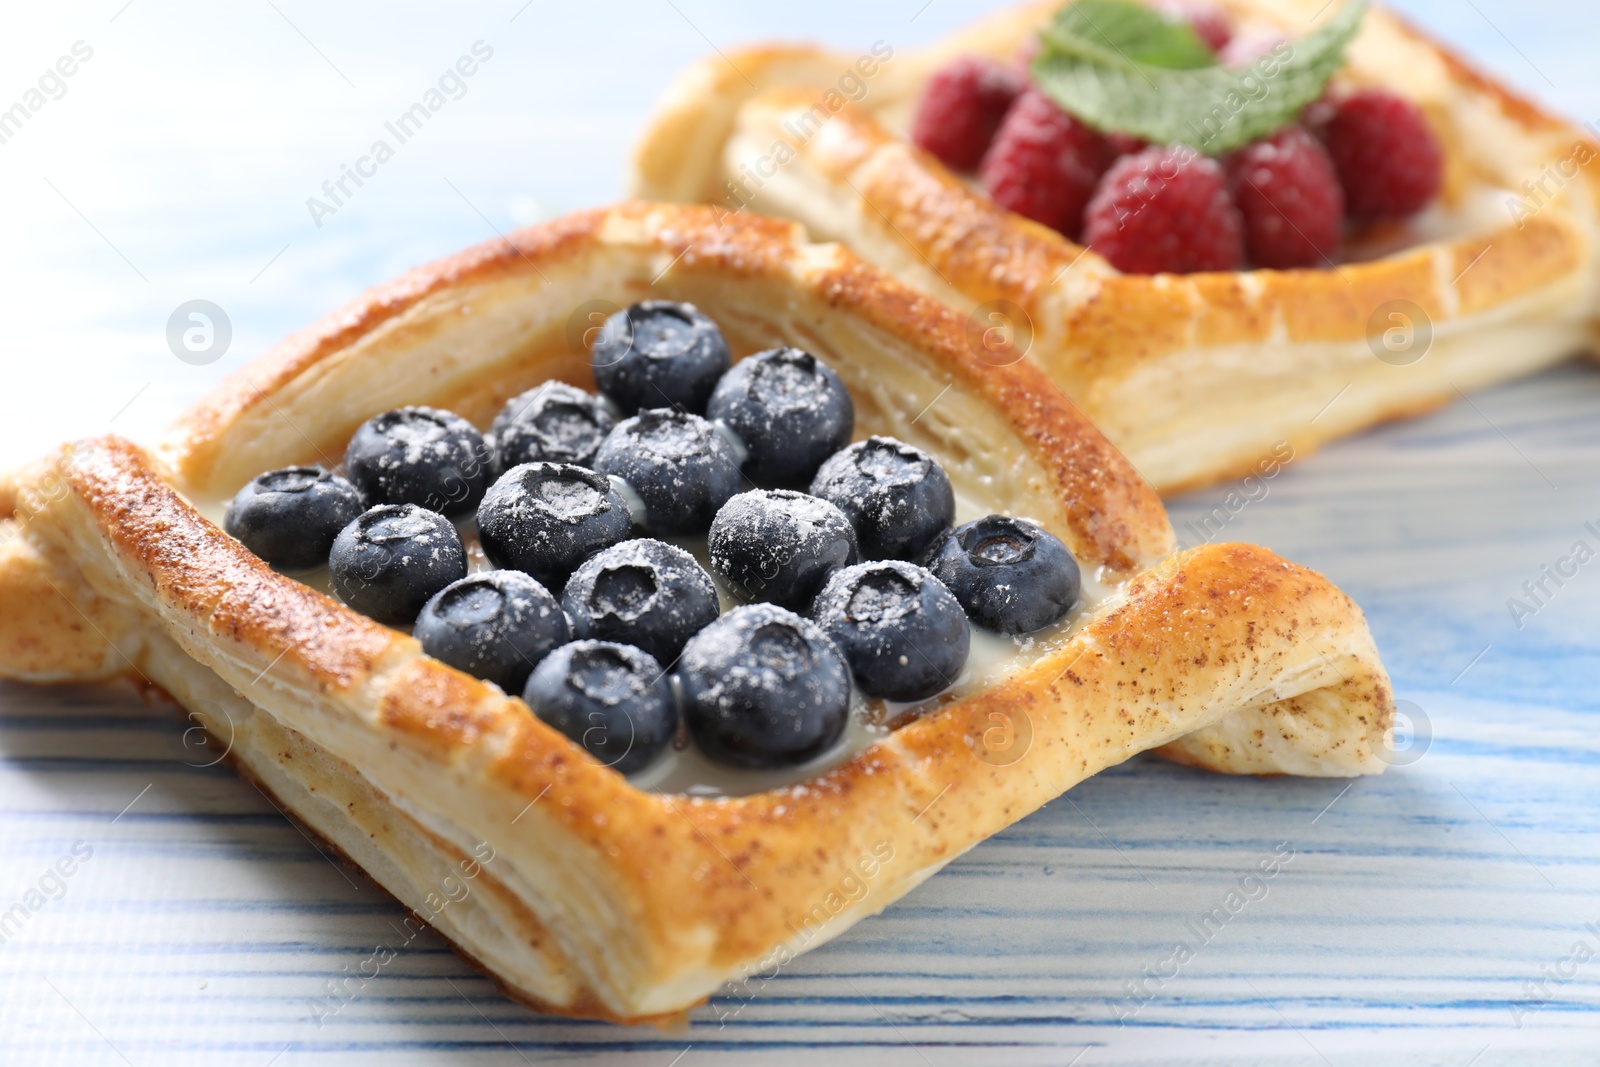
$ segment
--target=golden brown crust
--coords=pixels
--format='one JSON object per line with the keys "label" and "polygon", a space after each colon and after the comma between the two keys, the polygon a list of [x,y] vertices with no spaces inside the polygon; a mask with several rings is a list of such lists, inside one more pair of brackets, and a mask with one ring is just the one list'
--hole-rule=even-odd
{"label": "golden brown crust", "polygon": [[[493,734],[497,750],[484,775],[524,803],[546,798],[537,811],[589,848],[627,857],[626,867],[611,871],[614,891],[632,890],[633,920],[662,940],[693,915],[718,934],[713,963],[730,964],[768,950],[806,910],[796,904],[826,896],[851,856],[887,839],[912,870],[942,861],[1033,809],[1072,782],[1147,746],[1150,740],[1219,716],[1206,705],[1218,673],[1239,675],[1236,686],[1258,693],[1287,660],[1316,658],[1300,649],[1307,643],[1330,647],[1342,661],[1348,629],[1365,630],[1352,604],[1320,578],[1249,545],[1201,548],[1134,579],[1122,606],[1090,624],[1070,646],[985,692],[904,727],[893,738],[814,780],[805,789],[710,801],[640,793],[492,688],[416,654],[410,642],[261,565],[162,484],[132,445],[109,439],[82,447],[72,478],[77,501],[104,533],[111,556],[149,582],[149,600],[179,629],[228,643],[242,660],[271,663],[273,679],[325,692],[367,685],[397,645],[408,653],[373,693],[379,726],[441,769],[456,765]],[[1028,722],[1033,747],[1018,764],[989,763],[973,752],[997,714]],[[249,616],[230,611],[228,594],[246,591],[261,610]],[[1375,692],[1365,702],[1379,736],[1386,722],[1385,705]],[[821,840],[816,828],[843,823],[850,829]],[[919,822],[924,807],[942,795],[948,802]]]}
{"label": "golden brown crust", "polygon": [[26,611],[0,611],[0,660],[9,676],[38,681],[97,679],[127,670],[127,663],[113,646],[109,633],[121,634],[116,617],[105,612],[103,602],[80,584],[69,582],[36,545],[19,535],[5,537],[0,549],[0,604],[28,606]]}
{"label": "golden brown crust", "polygon": [[964,324],[942,306],[902,288],[886,292],[879,273],[855,260],[823,277],[820,288],[836,306],[870,320],[886,331],[915,338],[919,346],[936,354],[949,373],[954,387],[1001,412],[1011,432],[1029,444],[1029,452],[1040,459],[1052,481],[1064,488],[1067,524],[1096,549],[1092,557],[1119,571],[1127,571],[1159,549],[1159,529],[1165,521],[1161,506],[1126,460],[1103,438],[1076,406],[1027,361],[997,367],[980,359],[966,335]]}
{"label": "golden brown crust", "polygon": [[[506,978],[450,937],[450,931],[430,924],[425,914],[411,909],[409,920],[421,926],[432,926],[436,933],[448,942],[457,955],[492,983],[504,996],[534,1011],[625,1024],[676,1024],[684,1018],[684,1011],[675,1011],[653,1016],[623,1016],[615,1014],[604,1004],[585,994],[564,1005],[543,1000],[508,982]],[[319,827],[301,817],[293,807],[286,805],[279,810],[317,849],[331,852],[378,890],[388,893],[389,888],[379,881],[336,841],[322,833]],[[233,751],[229,738],[212,734],[208,744],[225,750],[223,761],[258,790],[270,797],[275,795],[271,785],[256,773],[251,764]],[[536,916],[504,889],[485,876],[478,875],[522,917],[525,930],[543,930]],[[435,837],[431,842],[446,856],[458,864],[471,861],[451,844]],[[161,693],[167,702],[173,702],[170,694]]]}
{"label": "golden brown crust", "polygon": [[[429,856],[449,867],[478,842],[493,842],[491,935],[467,922],[444,924],[450,938],[529,999],[561,1012],[636,1020],[670,1016],[779,953],[804,951],[893,900],[941,864],[1097,771],[1154,745],[1204,767],[1318,774],[1374,773],[1391,712],[1387,686],[1361,612],[1321,577],[1247,545],[1208,546],[1176,556],[1159,501],[1078,411],[1026,363],[993,368],[968,345],[960,318],[835,249],[804,244],[786,223],[635,203],[520,232],[386,285],[223,386],[167,439],[168,467],[116,437],[78,444],[57,468],[66,491],[38,496],[22,519],[29,542],[52,549],[55,580],[74,580],[102,605],[109,631],[156,635],[127,653],[135,671],[215,715],[231,701],[263,723],[239,738],[287,805],[344,785],[371,799],[341,840],[386,869],[392,891],[415,896]],[[986,688],[924,716],[807,783],[751,796],[711,799],[644,793],[538,720],[523,703],[421,655],[418,644],[265,567],[178,493],[232,489],[233,470],[291,462],[307,444],[286,431],[265,446],[255,416],[277,411],[338,446],[315,416],[329,401],[307,383],[368,382],[448,333],[449,349],[483,354],[410,387],[419,401],[442,395],[496,396],[560,356],[533,344],[512,364],[489,343],[542,337],[565,319],[565,297],[544,290],[575,279],[612,299],[651,293],[698,300],[744,351],[780,338],[815,346],[850,384],[865,430],[893,429],[936,449],[958,479],[1041,519],[1121,588],[1058,649]],[[335,770],[282,756],[269,738],[293,736]],[[0,674],[30,674],[27,655],[0,663]],[[18,611],[49,630],[48,614]],[[997,728],[1017,745],[995,749]]]}
{"label": "golden brown crust", "polygon": [[[1537,210],[1512,210],[1512,199],[1579,149],[1600,155],[1593,139],[1516,95],[1380,7],[1371,10],[1343,75],[1353,83],[1381,83],[1415,99],[1431,114],[1446,146],[1448,180],[1443,202],[1457,230],[1394,253],[1330,269],[1123,277],[1094,252],[1000,207],[898,136],[928,74],[949,55],[963,51],[1010,57],[1056,5],[1047,3],[1012,9],[921,53],[896,57],[861,102],[807,123],[827,82],[762,81],[764,70],[837,70],[848,58],[808,48],[762,49],[750,83],[720,85],[688,71],[670,93],[635,162],[635,188],[642,194],[702,199],[797,218],[816,236],[844,241],[869,260],[965,312],[988,301],[1007,300],[1020,307],[1035,336],[1031,355],[1163,493],[1213,480],[1250,466],[1282,439],[1308,450],[1341,434],[1451,398],[1458,388],[1521,373],[1593,345],[1593,306],[1600,297],[1600,175],[1587,166]],[[1432,329],[1431,366],[1401,375],[1374,358],[1382,308],[1400,300]],[[1325,4],[1299,0],[1231,0],[1236,19],[1298,32]],[[665,133],[695,118],[721,132],[715,154],[700,154]],[[1329,398],[1350,383],[1359,387],[1327,418],[1315,418]]]}
{"label": "golden brown crust", "polygon": [[269,401],[286,383],[303,374],[324,359],[396,318],[430,294],[452,286],[485,279],[536,259],[557,262],[564,251],[582,246],[592,235],[601,215],[592,212],[571,215],[553,223],[514,232],[509,239],[489,241],[410,271],[389,282],[373,287],[359,298],[285,339],[259,358],[248,363],[181,419],[166,436],[174,462],[193,481],[203,481],[207,461],[215,451],[217,439],[246,409]]}
{"label": "golden brown crust", "polygon": [[[221,454],[238,450],[241,423],[254,412],[279,410],[280,395],[292,382],[315,375],[320,367],[434,294],[507,280],[517,281],[535,293],[544,274],[577,268],[614,251],[666,259],[673,271],[655,289],[684,285],[693,298],[695,277],[723,285],[738,281],[807,291],[821,306],[905,341],[926,361],[926,369],[996,411],[1010,429],[1036,445],[1029,451],[1051,482],[1064,486],[1068,523],[1090,559],[1122,571],[1163,553],[1170,543],[1163,510],[1127,462],[1074,406],[1040,399],[1058,393],[1027,361],[1000,366],[984,362],[967,338],[965,322],[941,304],[904,287],[884,287],[880,274],[853,257],[834,256],[818,261],[800,255],[801,233],[793,223],[744,215],[732,226],[708,210],[658,205],[626,204],[572,215],[556,223],[530,227],[409,272],[396,282],[379,286],[280,345],[229,378],[173,427],[162,450],[180,485],[204,492],[233,492],[238,482],[215,477]],[[317,450],[342,455],[342,447],[317,441]],[[325,430],[298,426],[294,431],[318,438]]]}
{"label": "golden brown crust", "polygon": [[269,646],[284,654],[278,670],[298,670],[324,690],[348,691],[363,682],[396,646],[415,646],[415,642],[344,608],[337,601],[282,577],[226,537],[158,479],[137,447],[113,436],[83,445],[70,473],[70,483],[133,582],[149,586],[148,594],[160,601],[183,605],[187,614],[207,621],[209,637],[253,653]]}

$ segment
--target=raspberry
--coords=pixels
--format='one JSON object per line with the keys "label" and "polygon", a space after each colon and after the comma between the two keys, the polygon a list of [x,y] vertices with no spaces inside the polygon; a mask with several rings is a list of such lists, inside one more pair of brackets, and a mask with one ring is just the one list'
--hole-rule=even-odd
{"label": "raspberry", "polygon": [[1325,128],[1325,143],[1342,185],[1351,217],[1364,221],[1399,219],[1418,212],[1438,194],[1443,180],[1443,156],[1440,142],[1421,110],[1408,101],[1382,90],[1364,89],[1338,100]]}
{"label": "raspberry", "polygon": [[1230,183],[1243,220],[1247,251],[1254,264],[1278,270],[1322,264],[1339,247],[1345,201],[1332,163],[1322,145],[1301,127],[1291,125],[1238,151],[1228,162]]}
{"label": "raspberry", "polygon": [[1232,39],[1233,33],[1231,25],[1226,15],[1218,9],[1206,6],[1197,8],[1188,14],[1187,21],[1201,39],[1215,52],[1221,52]]}
{"label": "raspberry", "polygon": [[1326,146],[1327,140],[1327,128],[1337,110],[1337,97],[1333,91],[1326,91],[1323,96],[1305,106],[1302,110],[1298,119],[1300,125]]}
{"label": "raspberry", "polygon": [[1017,70],[1021,72],[1025,80],[1031,80],[1030,72],[1033,63],[1042,50],[1043,46],[1042,38],[1036,34],[1028,37],[1017,49],[1014,55],[1013,63]]}
{"label": "raspberry", "polygon": [[932,75],[925,89],[912,124],[911,141],[959,172],[976,170],[1008,110],[1024,88],[1024,80],[1016,70],[985,57],[967,56],[955,59]]}
{"label": "raspberry", "polygon": [[1118,269],[1132,274],[1237,270],[1243,259],[1242,220],[1227,188],[1226,175],[1219,164],[1184,145],[1155,146],[1116,161],[1105,175],[1086,210],[1084,241]]}
{"label": "raspberry", "polygon": [[1135,154],[1149,147],[1149,142],[1144,139],[1131,134],[1116,132],[1111,132],[1104,135],[1110,153],[1113,158]]}
{"label": "raspberry", "polygon": [[991,197],[1002,206],[1073,237],[1080,228],[1083,210],[1110,155],[1103,139],[1096,131],[1060,109],[1053,101],[1035,89],[1024,92],[1006,116],[982,164],[980,176]]}

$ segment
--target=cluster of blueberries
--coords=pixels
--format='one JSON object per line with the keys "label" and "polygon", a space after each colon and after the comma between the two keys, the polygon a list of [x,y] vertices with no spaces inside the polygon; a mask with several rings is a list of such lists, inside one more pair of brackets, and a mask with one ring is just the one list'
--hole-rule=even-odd
{"label": "cluster of blueberries", "polygon": [[[947,474],[929,454],[891,438],[873,436],[852,445],[854,403],[837,374],[807,352],[785,347],[756,353],[734,367],[721,329],[692,305],[651,300],[615,313],[598,334],[590,360],[603,399],[564,383],[549,381],[509,401],[485,436],[454,413],[412,406],[377,415],[359,428],[347,447],[343,477],[319,467],[292,467],[259,475],[239,492],[226,512],[225,529],[264,561],[287,571],[328,565],[332,591],[351,607],[389,625],[411,625],[427,654],[523,697],[537,715],[623,774],[640,771],[674,741],[681,713],[702,752],[732,767],[765,768],[801,764],[833,746],[848,723],[852,675],[864,694],[894,701],[922,701],[948,687],[965,667],[970,645],[969,621],[1011,635],[1034,631],[1060,620],[1079,599],[1080,569],[1062,541],[1033,523],[996,514],[952,529],[956,501]],[[659,538],[705,536],[712,568],[740,606],[721,614],[717,584],[689,551]],[[471,574],[457,521],[475,515],[479,546],[495,569]]]}

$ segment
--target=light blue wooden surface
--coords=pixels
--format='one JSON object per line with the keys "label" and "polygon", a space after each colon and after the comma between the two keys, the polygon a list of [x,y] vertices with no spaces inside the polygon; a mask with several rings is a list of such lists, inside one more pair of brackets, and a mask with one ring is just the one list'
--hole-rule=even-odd
{"label": "light blue wooden surface", "polygon": [[[1600,1063],[1600,959],[1568,963],[1578,942],[1600,956],[1600,560],[1587,564],[1519,627],[1506,603],[1600,523],[1600,372],[1575,364],[1296,460],[1225,531],[1325,571],[1365,607],[1401,697],[1430,734],[1413,763],[1360,782],[1230,780],[1140,759],[1098,777],[975,850],[889,911],[791,965],[747,1004],[724,997],[676,1033],[546,1019],[508,1003],[429,935],[412,942],[342,1011],[318,1027],[310,1001],[381,943],[398,944],[399,907],[320,854],[258,793],[185,742],[184,721],[131,695],[0,687],[0,911],[36,888],[52,898],[0,950],[0,1061],[26,1063],[234,1064],[672,1062],[895,1064],[1182,1062],[1508,1064]],[[111,428],[146,439],[198,393],[280,336],[397,270],[528,220],[616,197],[628,144],[670,72],[705,51],[774,36],[909,47],[965,22],[986,5],[971,1],[761,6],[691,0],[333,10],[286,0],[229,6],[114,0],[14,15],[0,48],[6,106],[78,39],[95,54],[0,153],[7,231],[0,253],[7,419],[0,421],[0,463],[18,463],[52,441]],[[1556,0],[1413,0],[1401,6],[1508,79],[1582,119],[1600,118],[1592,5]],[[495,50],[466,90],[319,229],[303,202],[479,39]],[[199,296],[223,305],[235,328],[228,354],[204,368],[177,362],[162,335],[173,306]],[[1192,928],[1273,851],[1293,858],[1204,944]],[[1173,502],[1178,528],[1223,497],[1221,488]],[[78,841],[93,854],[58,885],[45,872]],[[1178,940],[1196,949],[1175,973],[1168,961]]]}

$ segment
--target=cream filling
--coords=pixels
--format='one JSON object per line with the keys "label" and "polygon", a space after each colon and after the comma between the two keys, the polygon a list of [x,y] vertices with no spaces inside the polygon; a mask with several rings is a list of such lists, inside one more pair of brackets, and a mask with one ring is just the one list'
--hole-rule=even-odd
{"label": "cream filling", "polygon": [[1437,199],[1416,215],[1397,226],[1378,235],[1347,240],[1340,250],[1339,263],[1349,263],[1371,261],[1424,245],[1443,244],[1494,233],[1514,221],[1508,203],[1517,198],[1510,190],[1492,186],[1485,186],[1468,190],[1457,203],[1449,204]]}
{"label": "cream filling", "polygon": [[[628,779],[641,790],[704,797],[747,795],[800,784],[848,760],[895,729],[947,703],[979,691],[1060,648],[1085,621],[1096,614],[1119,589],[1097,571],[1084,570],[1079,601],[1063,620],[1035,633],[1013,637],[970,625],[971,647],[965,668],[949,687],[929,699],[912,703],[887,702],[867,697],[852,685],[850,718],[843,736],[827,752],[801,765],[774,770],[755,771],[729,767],[710,760],[685,734],[657,760]],[[716,583],[723,612],[743,604],[711,566],[705,537],[662,538],[692,553]],[[479,546],[474,518],[468,515],[455,522],[467,552],[469,574],[494,569]],[[335,599],[327,566],[285,575]],[[956,520],[957,526],[998,511],[957,493]],[[221,529],[229,500],[207,499],[192,502],[203,516]],[[623,494],[634,502],[632,490]]]}

